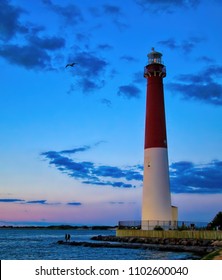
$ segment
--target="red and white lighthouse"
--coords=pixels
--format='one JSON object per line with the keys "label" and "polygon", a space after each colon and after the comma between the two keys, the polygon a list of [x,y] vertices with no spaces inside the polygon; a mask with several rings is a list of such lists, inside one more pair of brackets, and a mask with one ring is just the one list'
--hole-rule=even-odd
{"label": "red and white lighthouse", "polygon": [[142,210],[142,229],[149,229],[155,226],[163,221],[170,221],[174,220],[171,204],[171,199],[169,177],[169,170],[168,157],[166,128],[165,113],[164,98],[163,79],[166,75],[166,69],[162,62],[162,55],[160,52],[156,52],[153,48],[151,53],[148,54],[148,65],[145,66],[144,76],[147,80],[146,112],[145,127],[144,167],[143,191]]}

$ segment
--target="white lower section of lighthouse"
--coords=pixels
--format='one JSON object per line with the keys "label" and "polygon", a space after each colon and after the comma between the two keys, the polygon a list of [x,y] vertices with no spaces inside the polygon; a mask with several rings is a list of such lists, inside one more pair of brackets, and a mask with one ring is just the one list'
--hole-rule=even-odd
{"label": "white lower section of lighthouse", "polygon": [[152,223],[157,225],[156,221],[172,221],[171,195],[170,194],[169,172],[168,157],[168,153],[166,148],[146,148],[144,156],[144,168],[143,191],[142,214],[142,229],[147,229],[146,225],[148,220],[152,225]]}

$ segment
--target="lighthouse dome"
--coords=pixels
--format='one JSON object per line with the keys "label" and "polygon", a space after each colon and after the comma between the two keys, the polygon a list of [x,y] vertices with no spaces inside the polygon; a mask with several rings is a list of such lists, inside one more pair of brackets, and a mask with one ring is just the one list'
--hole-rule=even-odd
{"label": "lighthouse dome", "polygon": [[148,56],[148,63],[151,64],[155,63],[162,64],[162,59],[161,61],[162,54],[159,52],[155,51],[155,50],[153,47],[152,50],[147,56]]}

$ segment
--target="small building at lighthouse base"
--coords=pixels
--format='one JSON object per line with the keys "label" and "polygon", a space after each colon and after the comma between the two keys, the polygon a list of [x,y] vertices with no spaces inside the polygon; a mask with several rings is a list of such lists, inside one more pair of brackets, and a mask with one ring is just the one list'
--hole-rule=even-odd
{"label": "small building at lighthouse base", "polygon": [[174,206],[171,206],[172,212],[172,220],[174,221],[178,221],[178,207]]}
{"label": "small building at lighthouse base", "polygon": [[171,218],[167,220],[142,220],[141,223],[141,229],[144,230],[170,230],[177,229],[178,223],[178,207],[174,206],[171,206]]}

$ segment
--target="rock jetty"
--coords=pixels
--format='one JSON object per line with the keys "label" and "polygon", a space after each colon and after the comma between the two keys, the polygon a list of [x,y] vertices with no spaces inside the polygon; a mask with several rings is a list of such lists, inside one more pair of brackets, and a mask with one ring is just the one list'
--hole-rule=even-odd
{"label": "rock jetty", "polygon": [[220,247],[222,247],[222,241],[210,240],[185,239],[181,239],[167,238],[163,239],[159,238],[151,238],[131,237],[127,237],[105,236],[99,235],[91,238],[92,242],[79,242],[75,241],[71,242],[66,242],[61,240],[56,243],[63,245],[75,246],[94,247],[118,248],[139,249],[145,249],[165,251],[184,252],[191,252],[197,254],[201,256],[205,255],[216,250]]}

